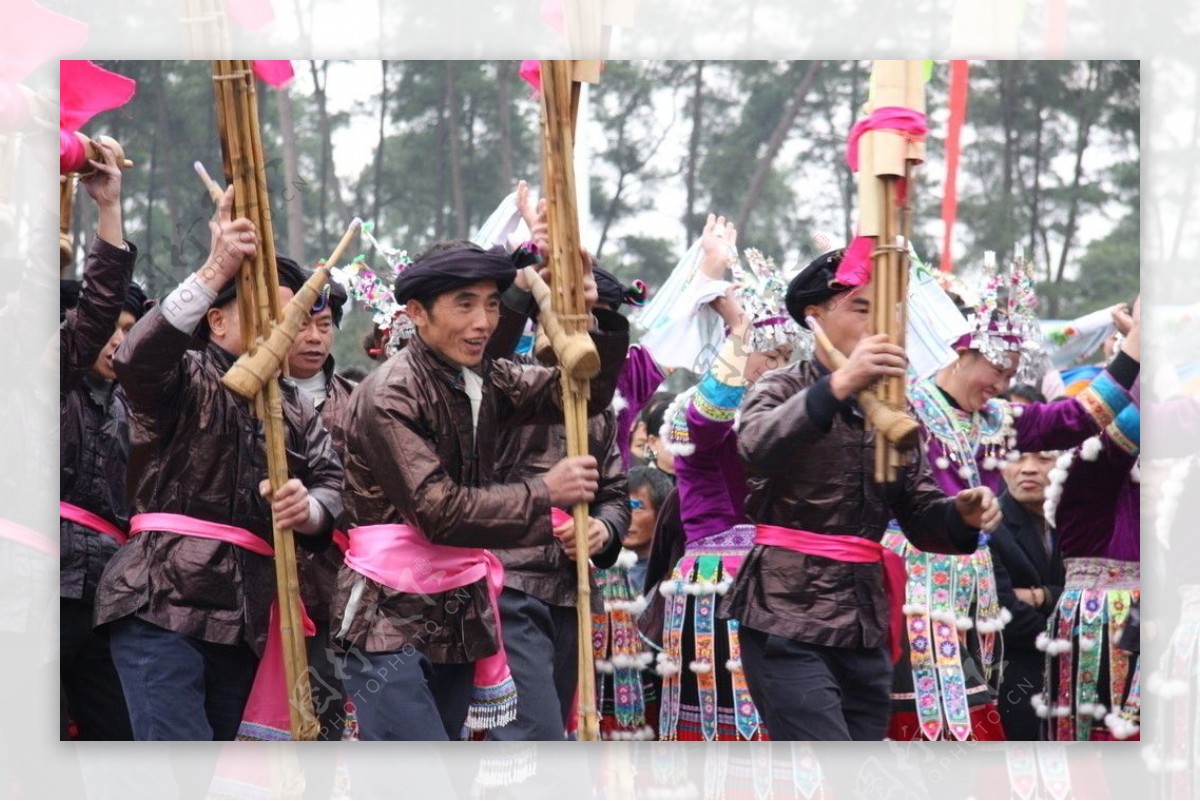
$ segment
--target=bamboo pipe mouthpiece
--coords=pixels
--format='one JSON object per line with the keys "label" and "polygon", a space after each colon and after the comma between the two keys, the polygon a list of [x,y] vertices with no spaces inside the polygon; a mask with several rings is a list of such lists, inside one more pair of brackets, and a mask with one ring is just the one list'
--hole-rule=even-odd
{"label": "bamboo pipe mouthpiece", "polygon": [[[861,407],[873,426],[883,434],[886,439],[898,449],[903,451],[912,450],[919,445],[919,427],[917,422],[904,411],[892,407],[883,402],[872,389],[863,389],[856,394]],[[817,341],[829,356],[836,369],[845,365],[848,360],[846,356],[836,349],[816,320],[811,316],[806,319]]]}
{"label": "bamboo pipe mouthpiece", "polygon": [[194,168],[209,194],[213,202],[219,205],[224,197],[224,189],[212,179],[200,160],[196,160],[193,164]]}
{"label": "bamboo pipe mouthpiece", "polygon": [[[550,288],[532,267],[525,267],[525,274],[539,308],[539,323],[551,350],[565,373],[575,380],[590,380],[600,372],[600,359],[594,343],[586,333],[581,332],[567,333],[557,314],[553,311]],[[540,362],[546,363],[546,346],[535,342],[535,353]]]}
{"label": "bamboo pipe mouthpiece", "polygon": [[241,355],[222,378],[223,385],[244,399],[253,399],[283,367],[295,336],[307,322],[311,310],[329,278],[331,267],[337,263],[361,225],[361,219],[356,217],[325,264],[319,267],[282,310],[281,318],[274,323],[267,337],[260,338],[254,352]]}

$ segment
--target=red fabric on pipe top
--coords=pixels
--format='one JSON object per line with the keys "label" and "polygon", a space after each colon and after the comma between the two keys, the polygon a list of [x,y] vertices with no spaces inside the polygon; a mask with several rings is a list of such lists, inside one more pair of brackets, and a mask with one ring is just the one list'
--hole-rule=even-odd
{"label": "red fabric on pipe top", "polygon": [[847,248],[835,274],[835,282],[845,287],[858,287],[869,283],[872,275],[873,267],[871,256],[875,243],[875,237],[858,235]]}
{"label": "red fabric on pipe top", "polygon": [[868,117],[861,119],[852,126],[847,143],[847,161],[851,171],[858,172],[858,146],[860,137],[869,130],[883,130],[899,133],[913,139],[922,140],[928,131],[928,127],[926,115],[909,108],[897,106],[886,106],[875,109]]}
{"label": "red fabric on pipe top", "polygon": [[104,69],[90,61],[74,60],[65,60],[60,63],[60,129],[74,133],[99,113],[120,107],[131,99],[136,89],[135,81]]}
{"label": "red fabric on pipe top", "polygon": [[942,215],[944,228],[940,268],[948,273],[953,270],[951,241],[957,212],[957,178],[960,149],[961,130],[964,123],[968,88],[968,62],[964,60],[956,60],[951,62],[948,130],[946,144],[946,178],[942,204]]}
{"label": "red fabric on pipe top", "polygon": [[289,60],[254,60],[251,65],[258,78],[273,88],[281,88],[290,82],[294,77],[294,70]]}
{"label": "red fabric on pipe top", "polygon": [[535,95],[540,97],[541,90],[540,67],[540,62],[536,60],[523,60],[520,67],[519,74],[522,79],[531,86],[534,91]]}

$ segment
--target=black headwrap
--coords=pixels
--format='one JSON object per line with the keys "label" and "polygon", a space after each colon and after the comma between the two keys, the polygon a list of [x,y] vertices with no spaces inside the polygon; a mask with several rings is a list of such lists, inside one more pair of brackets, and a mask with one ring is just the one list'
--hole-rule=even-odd
{"label": "black headwrap", "polygon": [[135,320],[140,320],[150,306],[145,293],[141,287],[136,282],[130,282],[127,289],[127,294],[122,306],[122,310],[130,312],[135,318]]}
{"label": "black headwrap", "polygon": [[[122,311],[127,311],[134,315],[135,319],[140,319],[154,303],[148,301],[144,291],[137,283],[131,282],[128,286],[126,296],[122,303]],[[60,284],[60,322],[64,321],[67,311],[78,305],[83,285],[82,281],[71,279],[61,279]]]}
{"label": "black headwrap", "polygon": [[[308,276],[298,263],[288,257],[276,255],[278,281],[281,288],[285,287],[297,292],[303,285]],[[237,296],[237,282],[236,278],[224,285],[208,308],[221,308],[233,301]],[[195,336],[204,342],[208,341],[210,331],[206,317],[201,320]]]}
{"label": "black headwrap", "polygon": [[845,291],[848,287],[832,286],[839,265],[844,254],[844,249],[837,249],[817,257],[790,281],[786,295],[786,307],[793,319],[803,327],[807,328],[804,311],[808,305],[819,305]]}
{"label": "black headwrap", "polygon": [[422,256],[414,264],[403,271],[395,282],[394,297],[397,303],[405,303],[415,298],[430,302],[441,294],[482,281],[493,280],[501,292],[507,289],[515,279],[516,271],[512,258],[502,247],[498,246],[486,250],[476,245],[466,242]]}
{"label": "black headwrap", "polygon": [[617,277],[605,269],[597,265],[593,265],[593,272],[597,285],[599,302],[617,310],[623,303],[635,306],[640,306],[644,304],[647,294],[647,290],[644,282],[636,279],[631,286],[624,286]]}

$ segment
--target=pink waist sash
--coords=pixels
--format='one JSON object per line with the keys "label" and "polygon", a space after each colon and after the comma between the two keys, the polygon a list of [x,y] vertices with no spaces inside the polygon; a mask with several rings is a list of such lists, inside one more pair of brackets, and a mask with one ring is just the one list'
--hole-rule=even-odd
{"label": "pink waist sash", "polygon": [[401,524],[382,524],[352,528],[348,531],[350,546],[345,555],[345,564],[358,573],[396,591],[424,595],[447,592],[485,579],[496,624],[497,653],[475,662],[475,685],[466,724],[471,729],[497,728],[515,719],[517,698],[503,643],[499,599],[504,580],[504,566],[493,554],[484,549],[437,545],[430,542],[417,529]]}
{"label": "pink waist sash", "polygon": [[163,531],[231,543],[257,554],[270,557],[274,556],[274,551],[271,545],[248,530],[232,526],[171,513],[143,513],[132,517],[130,521],[130,537],[145,531]]}
{"label": "pink waist sash", "polygon": [[822,534],[776,526],[759,524],[756,528],[755,537],[756,544],[783,548],[799,553],[843,562],[860,563],[882,562],[884,570],[884,586],[889,602],[889,649],[894,664],[902,655],[901,633],[904,629],[903,603],[906,578],[904,560],[896,553],[876,542],[855,536]]}
{"label": "pink waist sash", "polygon": [[60,500],[60,518],[68,520],[98,533],[111,537],[120,545],[124,545],[128,538],[126,534],[113,524],[101,517],[78,506]]}
{"label": "pink waist sash", "polygon": [[[290,740],[290,715],[281,629],[279,600],[276,593],[271,607],[267,643],[258,667],[237,735],[238,740]],[[130,522],[130,538],[145,531],[162,531],[230,543],[262,556],[274,557],[273,546],[246,529],[171,513],[143,513],[133,517]],[[306,636],[315,636],[316,630],[300,602],[301,621]]]}

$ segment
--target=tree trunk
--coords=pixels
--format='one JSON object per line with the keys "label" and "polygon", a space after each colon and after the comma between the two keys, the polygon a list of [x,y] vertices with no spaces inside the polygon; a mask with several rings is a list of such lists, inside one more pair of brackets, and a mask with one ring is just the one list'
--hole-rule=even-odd
{"label": "tree trunk", "polygon": [[498,122],[501,177],[502,185],[510,189],[515,187],[515,177],[513,163],[511,123],[511,87],[515,62],[500,60],[497,64],[497,118]]}
{"label": "tree trunk", "polygon": [[321,153],[318,174],[319,185],[318,196],[318,213],[317,222],[321,241],[325,241],[329,238],[326,225],[327,215],[327,200],[330,152],[331,148],[327,131],[327,111],[324,85],[315,60],[310,60],[309,63],[314,85],[314,97],[317,106]]}
{"label": "tree trunk", "polygon": [[314,94],[317,105],[319,134],[321,142],[321,164],[319,172],[319,224],[322,241],[327,241],[329,237],[327,221],[327,199],[331,194],[334,202],[334,210],[339,220],[339,228],[350,223],[351,215],[340,190],[340,182],[337,177],[332,152],[332,137],[331,124],[327,109],[327,99],[325,91],[329,61],[323,62],[319,72],[316,61],[309,61],[315,88]]}
{"label": "tree trunk", "polygon": [[460,239],[468,237],[462,170],[461,138],[459,128],[459,114],[456,81],[456,66],[454,62],[447,62],[446,69],[445,103],[447,111],[447,134],[452,199],[454,206],[454,238]]}
{"label": "tree trunk", "polygon": [[[1061,289],[1074,238],[1077,232],[1079,206],[1080,204],[1079,191],[1083,176],[1083,156],[1089,144],[1090,130],[1094,122],[1095,112],[1094,107],[1095,97],[1100,90],[1100,68],[1096,61],[1088,62],[1088,77],[1085,90],[1080,99],[1080,111],[1074,153],[1075,159],[1067,219],[1065,224],[1062,248],[1054,277],[1055,289]],[[1048,313],[1051,318],[1058,317],[1061,301],[1058,290],[1050,298]]]}
{"label": "tree trunk", "polygon": [[[844,228],[843,241],[849,244],[852,240],[855,233],[853,225],[853,214],[856,195],[856,186],[854,174],[844,160],[839,160],[839,173],[841,177],[840,186],[843,204],[843,222]],[[858,121],[862,101],[860,94],[860,76],[859,63],[854,61],[851,68],[851,126]]]}
{"label": "tree trunk", "polygon": [[383,171],[386,131],[386,120],[388,96],[388,73],[389,61],[381,60],[381,88],[376,155],[374,167],[374,187],[372,213],[372,221],[377,226],[381,225],[381,200],[383,188]]}
{"label": "tree trunk", "polygon": [[[1040,178],[1042,166],[1042,155],[1044,119],[1044,110],[1040,102],[1035,109],[1036,119],[1034,134],[1033,175],[1030,182],[1029,229],[1029,252],[1028,257],[1030,264],[1034,266],[1032,277],[1036,280],[1037,272],[1037,237],[1040,214]],[[1049,261],[1047,257],[1047,277],[1049,277]]]}
{"label": "tree trunk", "polygon": [[739,234],[744,234],[748,220],[760,198],[769,176],[772,163],[785,141],[799,113],[803,100],[813,83],[821,61],[814,61],[809,64],[807,72],[797,86],[785,107],[751,179],[735,224]]}
{"label": "tree trunk", "polygon": [[447,124],[446,120],[447,106],[445,90],[443,91],[435,129],[436,155],[436,191],[434,200],[435,218],[434,240],[441,240],[445,238],[446,214],[447,155],[448,145],[446,137]]}
{"label": "tree trunk", "polygon": [[[158,62],[156,72],[157,89],[156,96],[157,106],[156,110],[158,131],[163,132],[170,131],[167,112],[166,82],[163,69],[162,62]],[[164,182],[165,186],[165,207],[168,224],[168,231],[173,234],[182,232],[177,215],[179,207],[175,182],[168,179]],[[161,151],[156,140],[155,147],[156,154],[161,153],[165,164],[175,163],[174,155],[169,147],[163,147]],[[164,135],[164,145],[168,146],[172,140]],[[169,264],[168,269],[176,268],[176,264]],[[172,241],[176,238],[171,236]]]}
{"label": "tree trunk", "polygon": [[696,194],[696,181],[699,159],[699,147],[703,116],[703,74],[705,62],[701,60],[696,62],[693,84],[692,113],[692,126],[687,157],[686,176],[686,200],[684,222],[686,242],[691,243],[702,231],[695,214]]}
{"label": "tree trunk", "polygon": [[285,203],[287,218],[287,253],[302,264],[308,261],[304,254],[304,226],[303,199],[301,189],[303,185],[299,175],[295,127],[290,90],[284,86],[273,92],[275,97],[282,143],[285,184],[282,190],[282,197]]}

